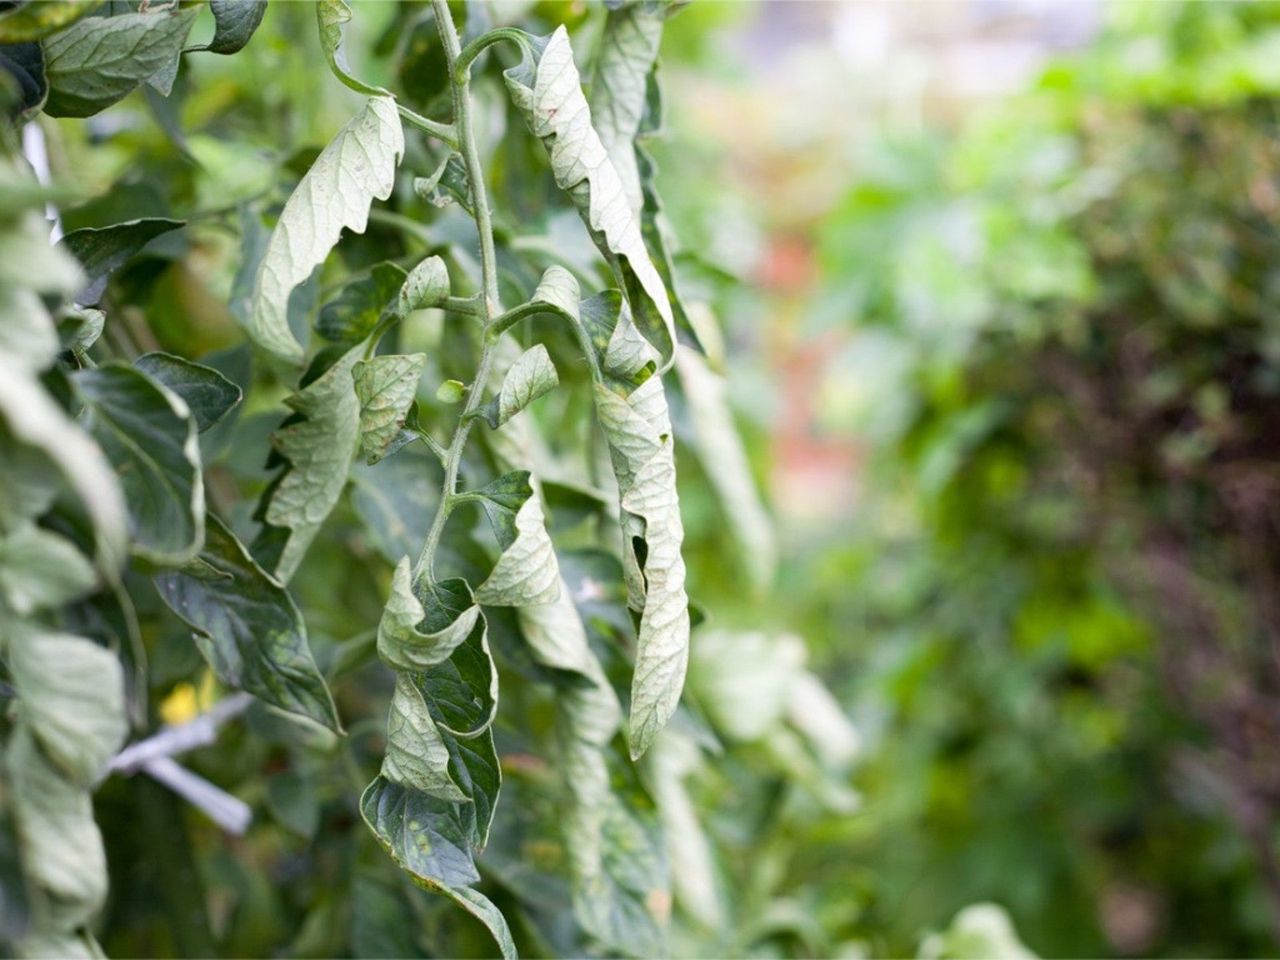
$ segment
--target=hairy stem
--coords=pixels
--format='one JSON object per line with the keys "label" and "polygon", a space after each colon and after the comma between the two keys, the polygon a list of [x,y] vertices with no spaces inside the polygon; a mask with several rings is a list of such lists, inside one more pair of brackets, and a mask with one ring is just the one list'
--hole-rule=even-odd
{"label": "hairy stem", "polygon": [[[461,45],[446,0],[433,0],[433,7],[446,58],[453,102],[453,125],[468,175],[479,241],[483,288],[478,314],[487,330],[492,318],[502,312],[498,295],[497,267],[492,224],[483,172],[470,109],[470,77],[466,62],[460,65]],[[493,360],[493,346],[488,337],[484,337],[477,370],[463,410],[444,458],[445,473],[439,507],[434,517],[415,570],[415,579],[434,580],[434,559],[445,524],[456,502],[457,475],[463,450],[473,422],[471,415],[480,402]]]}

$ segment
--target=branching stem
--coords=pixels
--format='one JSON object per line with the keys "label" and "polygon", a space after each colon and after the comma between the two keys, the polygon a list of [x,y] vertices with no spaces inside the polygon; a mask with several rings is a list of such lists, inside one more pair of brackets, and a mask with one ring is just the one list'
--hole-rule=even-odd
{"label": "branching stem", "polygon": [[[479,239],[484,293],[478,305],[478,314],[487,329],[492,318],[502,312],[498,294],[497,267],[492,224],[483,171],[471,116],[469,60],[463,61],[460,41],[446,0],[433,0],[433,7],[446,58],[453,102],[453,126],[467,171]],[[482,349],[474,380],[444,459],[445,473],[439,507],[434,517],[414,572],[414,580],[434,581],[434,558],[448,517],[456,503],[457,476],[463,450],[474,420],[470,415],[480,403],[493,361],[493,344],[487,336],[482,338]]]}

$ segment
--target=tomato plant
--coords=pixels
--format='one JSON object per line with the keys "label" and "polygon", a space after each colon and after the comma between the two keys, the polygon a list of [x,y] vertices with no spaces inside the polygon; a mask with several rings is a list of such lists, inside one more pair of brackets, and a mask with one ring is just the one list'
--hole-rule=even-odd
{"label": "tomato plant", "polygon": [[[494,23],[484,4],[351,7],[343,0],[273,7],[252,0],[104,5],[67,0],[0,9],[0,446],[0,605],[7,700],[0,843],[5,938],[22,954],[92,955],[102,907],[119,918],[149,889],[174,920],[162,943],[116,934],[123,950],[256,951],[283,939],[299,952],[501,951],[662,953],[672,908],[671,834],[697,870],[682,879],[693,912],[711,876],[676,757],[714,739],[698,712],[680,705],[691,627],[675,470],[677,433],[694,442],[742,547],[741,570],[758,587],[771,577],[770,533],[724,400],[711,318],[680,292],[679,249],[666,224],[645,139],[661,131],[658,46],[673,3],[619,3],[587,11],[540,7],[521,23]],[[246,884],[247,867],[218,860],[218,840],[185,826],[175,795],[122,780],[143,773],[195,804],[232,835],[245,830],[250,806],[200,776],[234,781],[307,846],[308,863],[331,887],[289,900],[301,929],[252,934],[247,895],[232,922],[210,915],[189,846]],[[461,912],[439,913],[372,866],[370,837],[409,878],[481,921],[492,943],[468,940]],[[152,851],[132,849],[129,828],[100,833],[92,796],[102,786],[99,820],[155,819]],[[366,15],[382,23],[373,54],[350,64],[346,37]],[[281,23],[259,60],[248,56],[265,14]],[[311,36],[322,54],[296,69]],[[673,427],[670,390],[685,404]]]}

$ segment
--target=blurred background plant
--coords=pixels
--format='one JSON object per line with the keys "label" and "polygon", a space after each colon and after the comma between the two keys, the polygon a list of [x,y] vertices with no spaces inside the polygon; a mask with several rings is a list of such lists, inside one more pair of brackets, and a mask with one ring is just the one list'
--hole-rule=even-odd
{"label": "blurred background plant", "polygon": [[[691,593],[711,620],[694,634],[688,710],[658,748],[647,783],[616,782],[653,803],[666,834],[675,903],[671,950],[689,956],[1249,955],[1280,949],[1280,704],[1280,244],[1280,4],[1003,2],[693,3],[668,25],[663,47],[669,139],[654,143],[684,291],[724,328],[706,340],[711,367],[722,367],[753,470],[771,497],[779,566],[765,518],[729,524],[716,452],[697,449],[699,396],[688,380],[675,408]],[[340,752],[259,711],[192,759],[192,766],[254,806],[254,828],[232,842],[154,783],[111,779],[98,796],[114,884],[102,940],[109,954],[405,956],[486,950],[486,940],[367,851],[353,802],[376,746],[358,725]],[[146,311],[134,333],[183,354],[238,364],[232,228],[238,205],[295,177],[346,115],[344,104],[316,94],[307,64],[320,56],[308,7],[280,2],[235,61],[188,57],[170,101],[142,93],[88,123],[48,125],[55,175],[73,170],[90,203],[64,208],[65,229],[196,210],[180,244],[159,239],[112,283],[124,313]],[[557,955],[583,949],[564,922],[566,891],[545,879],[561,856],[536,758],[507,749],[508,778],[490,852],[480,862],[525,951]],[[379,616],[378,543],[360,528],[381,504],[357,470],[349,504],[295,586],[343,707],[369,696],[348,643]],[[440,69],[432,27],[398,32],[411,18],[388,6],[362,4],[347,39],[372,81]],[[213,695],[187,679],[197,661],[177,628],[158,640],[150,679],[173,720],[188,717]],[[259,483],[262,464],[214,434],[211,488]],[[583,3],[495,4],[495,17],[590,25]],[[277,408],[243,411],[238,435],[264,438],[279,418]],[[180,839],[161,851],[148,844],[139,820]]]}

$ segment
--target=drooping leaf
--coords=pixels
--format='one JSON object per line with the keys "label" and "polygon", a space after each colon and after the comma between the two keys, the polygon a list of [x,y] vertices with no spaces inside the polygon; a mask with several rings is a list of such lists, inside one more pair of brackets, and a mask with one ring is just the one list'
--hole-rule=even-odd
{"label": "drooping leaf", "polygon": [[101,772],[123,742],[128,729],[125,716],[123,674],[119,659],[111,652],[82,637],[48,631],[24,624],[9,629],[9,662],[19,699],[19,714],[45,752],[66,778],[86,789]]}
{"label": "drooping leaf", "polygon": [[77,424],[71,421],[26,371],[13,365],[5,355],[0,354],[0,413],[13,440],[38,450],[56,464],[85,507],[95,532],[97,562],[101,569],[113,574],[124,558],[126,549],[127,514],[119,481],[101,450]]}
{"label": "drooping leaf", "polygon": [[241,389],[213,368],[189,361],[164,352],[151,352],[140,357],[133,362],[136,367],[183,399],[195,420],[198,432],[203,432],[218,423],[243,398]]}
{"label": "drooping leaf", "polygon": [[549,37],[532,41],[520,65],[503,73],[513,100],[522,111],[534,135],[542,139],[550,155],[555,183],[571,195],[602,254],[616,267],[641,330],[660,355],[665,367],[672,359],[675,342],[674,318],[666,289],[646,249],[639,220],[628,201],[626,188],[591,121],[591,112],[583,92],[566,30],[562,25]]}
{"label": "drooping leaf", "polygon": [[184,41],[198,12],[198,8],[180,8],[176,6],[108,17],[97,16],[84,18],[43,40],[46,76],[49,84],[49,95],[44,108],[52,117],[88,117],[113,104],[145,82],[173,67],[180,55]]}
{"label": "drooping leaf", "polygon": [[494,429],[505,423],[535,400],[554,389],[560,381],[544,345],[538,344],[523,353],[507,371],[498,395],[479,407],[473,415],[483,419]]}
{"label": "drooping leaf", "polygon": [[469,637],[480,613],[465,582],[459,579],[448,580],[433,584],[425,591],[432,602],[430,614],[412,588],[410,563],[406,556],[397,565],[392,580],[391,593],[379,624],[377,642],[379,655],[384,662],[399,671],[424,671],[446,661],[454,650]]}
{"label": "drooping leaf", "polygon": [[261,347],[295,364],[303,359],[303,349],[287,325],[287,307],[290,293],[325,260],[344,228],[360,234],[365,230],[371,201],[389,197],[396,169],[404,150],[403,133],[394,100],[378,95],[331,140],[299,183],[283,209],[258,270],[248,332]]}
{"label": "drooping leaf", "polygon": [[86,424],[111,462],[125,494],[134,552],[158,564],[181,564],[194,556],[203,542],[204,492],[195,422],[184,401],[139,370],[116,362],[94,369],[78,371],[72,381],[86,405]]}
{"label": "drooping leaf", "polygon": [[595,386],[595,409],[609,444],[618,481],[623,514],[624,548],[635,609],[639,587],[641,614],[632,687],[629,734],[633,758],[642,754],[677,707],[687,667],[690,623],[685,582],[685,566],[681,553],[683,530],[676,491],[673,438],[660,378],[651,377],[624,398],[601,383]]}
{"label": "drooping leaf", "polygon": [[515,471],[499,478],[476,492],[494,527],[502,552],[492,572],[474,593],[478,603],[494,606],[521,606],[551,602],[559,596],[560,579],[553,546],[547,533],[540,498],[535,495],[529,483],[529,471]]}
{"label": "drooping leaf", "polygon": [[322,47],[332,70],[346,86],[358,92],[373,96],[390,96],[390,92],[383,88],[366,84],[352,76],[342,44],[344,25],[352,19],[352,10],[346,0],[318,0],[316,7],[317,20]]}
{"label": "drooping leaf", "polygon": [[227,55],[236,53],[245,47],[263,19],[267,5],[266,0],[210,0],[210,8],[215,21],[215,35],[205,49],[213,53]]}
{"label": "drooping leaf", "polygon": [[73,543],[60,535],[28,523],[4,536],[0,536],[0,601],[21,618],[41,609],[54,609],[91,592],[98,582],[94,568]]}
{"label": "drooping leaf", "polygon": [[109,276],[157,236],[184,226],[186,221],[163,218],[142,218],[99,228],[84,228],[70,232],[59,243],[80,262],[88,278],[86,286],[76,295],[79,303],[89,305],[97,303],[103,295]]}
{"label": "drooping leaf", "polygon": [[[474,831],[461,811],[466,810],[473,816],[478,803],[454,804],[396,784],[379,775],[367,788],[361,799],[361,813],[373,833],[399,866],[411,874],[420,885],[446,895],[482,922],[493,936],[504,958],[515,958],[517,954],[505,918],[489,900],[469,886],[480,879],[473,857]],[[488,741],[488,756],[493,762],[492,769],[496,777],[497,766],[489,735],[485,734],[481,742]],[[481,782],[472,777],[478,798]],[[491,808],[496,792],[487,798]],[[471,771],[481,766],[472,761]]]}
{"label": "drooping leaf", "polygon": [[305,388],[286,399],[286,403],[304,419],[287,424],[273,435],[273,444],[288,463],[277,483],[269,491],[264,517],[267,525],[285,531],[278,557],[270,564],[273,575],[286,584],[292,577],[316,534],[340,497],[359,439],[360,407],[351,372],[362,351],[355,346]]}
{"label": "drooping leaf", "polygon": [[643,205],[640,173],[637,167],[634,144],[645,118],[648,103],[651,73],[657,56],[663,29],[663,15],[651,5],[632,4],[609,12],[601,35],[592,80],[590,106],[595,128],[617,171],[631,210],[639,212]]}
{"label": "drooping leaf", "polygon": [[397,676],[387,726],[387,746],[380,774],[391,782],[450,802],[465,803],[470,800],[449,775],[450,751],[432,717],[421,689],[410,674],[402,673]]}
{"label": "drooping leaf", "polygon": [[182,570],[164,572],[153,578],[158,592],[168,607],[195,631],[197,646],[223,682],[247,691],[280,709],[306,717],[336,731],[341,730],[333,700],[312,657],[303,620],[289,593],[258,566],[241,543],[216,517],[208,516],[206,542],[195,563]]}
{"label": "drooping leaf", "polygon": [[371,465],[383,457],[405,423],[410,406],[414,401],[418,384],[427,359],[424,353],[408,355],[380,355],[356,363],[353,368],[355,390],[360,403],[359,427],[361,452]]}

